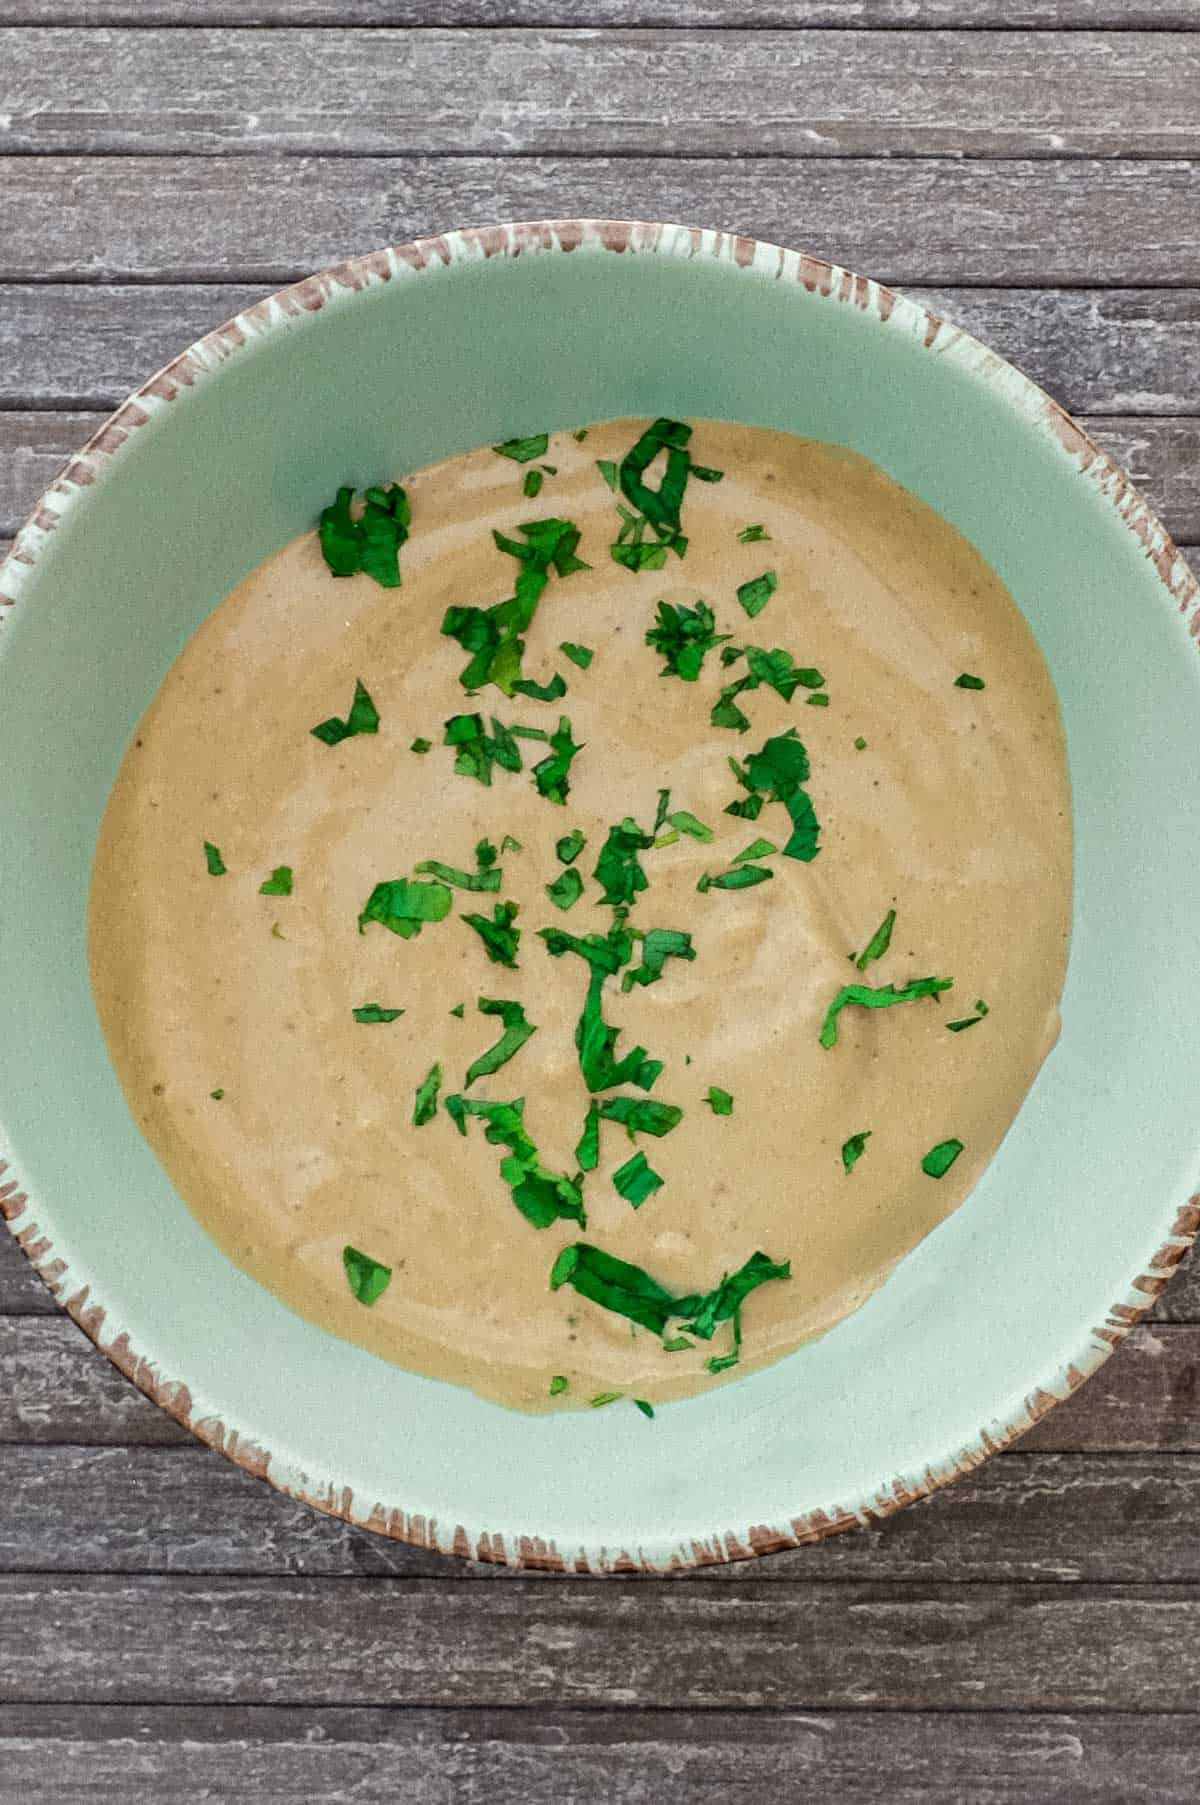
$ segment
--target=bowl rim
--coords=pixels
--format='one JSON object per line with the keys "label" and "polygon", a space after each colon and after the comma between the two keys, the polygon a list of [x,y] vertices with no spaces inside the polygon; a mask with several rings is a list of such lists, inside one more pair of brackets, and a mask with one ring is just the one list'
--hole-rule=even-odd
{"label": "bowl rim", "polygon": [[[1200,641],[1200,587],[1161,522],[1125,473],[1049,395],[1014,366],[919,303],[828,261],[738,234],[675,224],[582,217],[463,228],[386,247],[336,264],[263,297],[180,352],[121,403],[45,489],[0,565],[0,624],[17,604],[59,521],[118,464],[132,438],[178,396],[214,375],[245,347],[332,302],[342,305],[386,282],[464,263],[586,251],[723,264],[738,272],[789,281],[826,300],[873,314],[879,326],[894,318],[929,350],[950,356],[1026,421],[1049,426],[1062,451],[1093,484],[1141,549],[1168,601],[1186,617],[1190,636]],[[1154,1304],[1200,1231],[1200,1192],[1163,1211],[1158,1249],[1063,1369],[1039,1377],[1016,1418],[996,1429],[979,1428],[968,1444],[929,1464],[917,1484],[896,1480],[852,1508],[840,1506],[793,1518],[788,1527],[733,1528],[678,1548],[664,1565],[623,1552],[581,1550],[569,1560],[539,1535],[482,1534],[474,1544],[461,1526],[448,1539],[426,1518],[377,1504],[367,1515],[357,1508],[351,1488],[332,1484],[317,1492],[273,1469],[271,1453],[233,1424],[194,1413],[187,1383],[167,1376],[137,1353],[129,1335],[91,1295],[86,1273],[69,1267],[32,1215],[36,1202],[0,1157],[0,1217],[55,1300],[122,1374],[203,1443],[288,1496],[355,1525],[426,1550],[524,1569],[603,1575],[672,1571],[751,1559],[882,1520],[970,1472],[1025,1433],[1097,1370]]]}

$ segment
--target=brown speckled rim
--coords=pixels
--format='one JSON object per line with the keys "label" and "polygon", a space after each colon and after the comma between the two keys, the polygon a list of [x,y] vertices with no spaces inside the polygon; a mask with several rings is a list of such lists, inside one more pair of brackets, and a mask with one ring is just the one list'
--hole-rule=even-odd
{"label": "brown speckled rim", "polygon": [[[1047,422],[1065,454],[1087,475],[1136,542],[1193,638],[1200,640],[1200,588],[1166,531],[1128,477],[1049,396],[961,330],[887,288],[816,258],[734,234],[640,221],[560,220],[471,228],[380,250],[330,268],[269,296],[208,334],[167,364],[117,410],[47,488],[0,568],[0,611],[16,606],[44,545],[80,493],[101,483],[132,437],[181,394],[209,378],[250,343],[294,318],[385,283],[462,262],[586,251],[725,263],[755,275],[798,284],[809,292],[906,327],[930,352],[971,357],[974,377],[997,388],[1026,420]],[[1200,1192],[1178,1209],[1158,1250],[1067,1366],[1027,1395],[1022,1409],[1000,1427],[981,1428],[971,1442],[929,1465],[916,1481],[897,1479],[863,1502],[810,1512],[779,1526],[752,1525],[681,1544],[663,1561],[624,1548],[563,1550],[540,1535],[478,1533],[378,1504],[363,1510],[350,1488],[330,1484],[315,1490],[236,1428],[195,1408],[189,1388],[140,1356],[126,1331],[115,1328],[80,1273],[73,1273],[36,1220],[35,1207],[6,1162],[0,1159],[0,1214],[51,1294],[99,1349],[135,1386],[205,1444],[285,1494],[349,1523],[427,1550],[520,1569],[593,1575],[664,1574],[743,1560],[811,1544],[859,1525],[877,1522],[971,1471],[1025,1433],[1099,1368],[1156,1300],[1200,1231]]]}

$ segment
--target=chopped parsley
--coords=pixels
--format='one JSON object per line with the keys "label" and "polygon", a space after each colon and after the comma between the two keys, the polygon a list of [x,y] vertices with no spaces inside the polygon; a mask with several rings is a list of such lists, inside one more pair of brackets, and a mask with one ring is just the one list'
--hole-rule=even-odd
{"label": "chopped parsley", "polygon": [[388,488],[372,487],[365,490],[363,511],[357,519],[351,516],[354,487],[339,487],[335,502],[322,511],[318,528],[321,550],[329,570],[336,577],[347,577],[362,572],[384,587],[400,587],[399,552],[409,535],[410,511],[405,489],[395,484]]}
{"label": "chopped parsley", "polygon": [[347,1244],[343,1250],[343,1264],[350,1290],[359,1302],[368,1307],[374,1304],[386,1290],[392,1278],[392,1269]]}
{"label": "chopped parsley", "polygon": [[644,1154],[639,1150],[614,1173],[613,1182],[618,1194],[637,1209],[658,1189],[662,1187],[664,1181],[649,1165]]}
{"label": "chopped parsley", "polygon": [[520,1003],[479,997],[476,1003],[481,1014],[499,1016],[504,1030],[499,1040],[471,1064],[466,1073],[464,1089],[468,1088],[478,1078],[490,1075],[508,1062],[538,1029],[526,1019],[524,1008]]}
{"label": "chopped parsley", "polygon": [[526,498],[533,499],[539,495],[544,482],[544,476],[541,470],[536,468],[526,472],[523,481],[523,493]]}
{"label": "chopped parsley", "polygon": [[841,1157],[846,1175],[850,1174],[854,1166],[865,1151],[867,1141],[870,1137],[872,1131],[862,1131],[847,1138],[841,1149]]}
{"label": "chopped parsley", "polygon": [[[688,543],[681,529],[681,507],[689,477],[710,483],[721,480],[722,472],[695,464],[687,447],[693,430],[686,423],[660,418],[651,423],[621,461],[617,474],[621,492],[634,513],[631,521],[622,508],[626,529],[611,550],[615,560],[635,569],[660,567],[668,547],[682,557]],[[650,487],[644,479],[652,466],[665,453],[665,467],[657,490]],[[643,538],[648,529],[659,543],[646,545]],[[657,560],[640,555],[662,553]],[[634,553],[626,558],[619,553]]]}
{"label": "chopped parsley", "polygon": [[635,1406],[647,1419],[654,1420],[655,1412],[653,1406],[647,1401],[642,1399],[633,1399]]}
{"label": "chopped parsley", "polygon": [[770,540],[770,536],[762,524],[753,524],[745,527],[738,532],[737,537],[740,543],[756,543]]}
{"label": "chopped parsley", "polygon": [[750,860],[755,860],[778,853],[779,849],[774,843],[763,838],[757,838],[732,859],[732,864],[736,866]]}
{"label": "chopped parsley", "polygon": [[979,691],[986,687],[984,680],[973,674],[964,672],[955,679],[955,686],[964,689]]}
{"label": "chopped parsley", "polygon": [[573,829],[568,834],[561,837],[556,841],[555,849],[556,855],[560,862],[566,865],[572,865],[586,845],[586,836],[578,829]]}
{"label": "chopped parsley", "polygon": [[593,1093],[630,1082],[646,1092],[652,1088],[663,1068],[662,1062],[649,1057],[645,1048],[637,1045],[619,1061],[613,1053],[619,1030],[604,1022],[602,1009],[603,987],[606,979],[627,965],[632,955],[633,939],[622,919],[615,920],[607,935],[592,934],[576,936],[554,927],[538,931],[553,958],[570,951],[585,960],[590,969],[587,993],[575,1034],[580,1067],[587,1089]]}
{"label": "chopped parsley", "polygon": [[935,1145],[921,1160],[921,1168],[930,1177],[940,1179],[949,1170],[963,1150],[965,1144],[957,1138],[950,1138]]}
{"label": "chopped parsley", "polygon": [[951,986],[954,980],[929,977],[915,980],[898,989],[895,985],[873,988],[858,984],[843,986],[837,993],[826,1013],[819,1037],[821,1046],[829,1050],[836,1044],[838,1035],[837,1018],[843,1008],[850,1005],[871,1009],[878,1009],[938,994]]}
{"label": "chopped parsley", "polygon": [[645,641],[666,660],[659,675],[678,677],[685,681],[695,681],[699,676],[706,652],[732,637],[716,633],[714,611],[702,600],[698,600],[695,609],[659,600],[655,624],[646,631]]}
{"label": "chopped parsley", "polygon": [[514,969],[521,930],[512,926],[520,907],[512,901],[494,904],[492,920],[478,913],[465,914],[461,918],[480,936],[490,961]]}
{"label": "chopped parsley", "polygon": [[615,492],[618,485],[618,468],[615,461],[606,459],[595,460],[596,467],[604,481],[611,491]]}
{"label": "chopped parsley", "polygon": [[523,767],[520,749],[512,732],[503,726],[495,716],[491,717],[492,735],[486,735],[481,714],[461,714],[449,718],[445,723],[443,744],[455,747],[455,773],[473,778],[485,786],[491,786],[493,765],[512,772],[520,772]]}
{"label": "chopped parsley", "polygon": [[574,431],[572,435],[575,442],[580,443],[584,442],[588,436],[589,429],[585,427]]}
{"label": "chopped parsley", "polygon": [[559,1218],[585,1225],[580,1173],[573,1178],[552,1172],[541,1164],[536,1146],[525,1132],[523,1119],[524,1099],[495,1103],[470,1099],[454,1094],[445,1099],[445,1108],[461,1134],[467,1135],[466,1118],[473,1115],[485,1121],[485,1138],[494,1145],[504,1145],[509,1151],[500,1166],[501,1176],[510,1189],[514,1204],[534,1227],[545,1228]]}
{"label": "chopped parsley", "polygon": [[893,907],[887,913],[865,948],[855,959],[855,965],[859,971],[865,971],[871,963],[883,957],[889,949],[896,917],[896,911]]}
{"label": "chopped parsley", "polygon": [[555,1396],[560,1395],[568,1390],[570,1381],[563,1375],[553,1375],[550,1381],[549,1396]]}
{"label": "chopped parsley", "polygon": [[522,843],[516,839],[511,835],[506,833],[502,838],[500,851],[502,855],[509,852],[521,852],[523,849]]}
{"label": "chopped parsley", "polygon": [[555,804],[564,805],[570,790],[568,775],[573,759],[583,747],[573,740],[571,723],[568,717],[561,716],[556,730],[548,736],[552,752],[533,767],[532,775],[539,793]]}
{"label": "chopped parsley", "polygon": [[586,1243],[575,1243],[561,1250],[550,1272],[550,1288],[555,1291],[567,1282],[584,1297],[662,1336],[670,1320],[684,1317],[682,1327],[699,1339],[710,1340],[718,1324],[733,1317],[748,1294],[766,1281],[790,1278],[790,1262],[775,1263],[761,1252],[754,1253],[736,1273],[726,1276],[712,1292],[675,1296],[642,1269]]}
{"label": "chopped parsley", "polygon": [[717,874],[703,873],[697,884],[697,891],[703,894],[714,888],[722,890],[737,890],[754,887],[773,878],[775,874],[771,869],[757,864],[743,863]]}
{"label": "chopped parsley", "polygon": [[416,937],[424,924],[444,920],[452,907],[452,891],[440,882],[398,878],[377,883],[358,917],[359,933],[363,932],[367,923],[376,922],[406,940]]}
{"label": "chopped parsley", "polygon": [[751,618],[756,617],[766,605],[777,588],[777,573],[771,569],[737,587],[737,598],[745,613]]}
{"label": "chopped parsley", "polygon": [[380,717],[370,695],[360,680],[356,680],[353,699],[348,715],[344,720],[338,717],[330,717],[310,730],[312,736],[317,738],[327,745],[334,746],[349,738],[362,734],[375,734],[378,730]]}
{"label": "chopped parsley", "polygon": [[414,753],[419,754],[424,754],[432,749],[432,742],[428,739],[423,737],[419,737],[414,739],[409,749]]}
{"label": "chopped parsley", "polygon": [[273,896],[290,896],[293,891],[293,872],[290,866],[282,865],[273,869],[272,874],[259,887],[259,894]]}
{"label": "chopped parsley", "polygon": [[514,692],[539,701],[550,702],[558,699],[567,692],[567,685],[560,674],[555,673],[548,684],[539,684],[530,680],[520,679],[513,683]]}
{"label": "chopped parsley", "polygon": [[611,1391],[598,1394],[590,1399],[591,1408],[600,1408],[620,1400],[624,1397],[624,1393]]}
{"label": "chopped parsley", "polygon": [[583,894],[584,887],[583,880],[575,869],[567,868],[551,883],[545,886],[546,893],[555,906],[564,912],[573,907]]}
{"label": "chopped parsley", "polygon": [[599,1156],[599,1128],[600,1114],[598,1105],[594,1100],[589,1103],[582,1133],[575,1150],[575,1156],[578,1166],[584,1171],[592,1171],[597,1167]]}
{"label": "chopped parsley", "polygon": [[792,727],[786,733],[769,738],[758,753],[750,755],[743,766],[731,757],[729,766],[747,795],[727,806],[726,813],[750,820],[757,819],[765,802],[780,802],[787,808],[793,830],[783,849],[783,855],[808,863],[819,853],[818,838],[820,829],[810,797],[802,786],[810,777],[807,751]]}
{"label": "chopped parsley", "polygon": [[461,1020],[464,1016],[464,1004],[460,1004],[453,1007],[450,1011],[451,1015]]}
{"label": "chopped parsley", "polygon": [[416,1089],[412,1122],[415,1127],[427,1124],[436,1114],[442,1075],[440,1065],[436,1062]]}
{"label": "chopped parsley", "polygon": [[677,833],[685,835],[702,843],[711,843],[714,837],[713,830],[687,810],[676,810],[666,818]]}
{"label": "chopped parsley", "polygon": [[972,1016],[952,1021],[946,1024],[948,1030],[952,1032],[960,1032],[976,1024],[984,1018],[989,1012],[987,1004],[981,999],[977,999],[975,1006],[976,1014]]}
{"label": "chopped parsley", "polygon": [[217,1101],[223,1100],[225,1095],[224,1088],[218,1088],[209,1093],[211,1099]]}
{"label": "chopped parsley", "polygon": [[720,1116],[731,1116],[733,1112],[734,1098],[730,1093],[716,1086],[710,1086],[706,1099],[715,1115]]}
{"label": "chopped parsley", "polygon": [[606,840],[597,860],[594,876],[603,888],[602,902],[615,907],[630,907],[636,900],[637,895],[648,887],[648,880],[637,854],[653,845],[654,833],[645,833],[632,818],[626,817],[621,823],[610,826]]}
{"label": "chopped parsley", "polygon": [[548,435],[544,433],[515,438],[491,447],[497,454],[522,464],[543,456],[547,452],[549,442]]}
{"label": "chopped parsley", "polygon": [[207,870],[209,875],[213,876],[226,875],[227,869],[219,849],[212,843],[207,841],[203,842]]}
{"label": "chopped parsley", "polygon": [[355,1022],[362,1024],[384,1024],[389,1023],[400,1017],[406,1012],[402,1009],[388,1009],[376,1003],[371,1003],[354,1008],[352,1012]]}
{"label": "chopped parsley", "polygon": [[868,743],[864,737],[858,736],[853,743],[856,750],[861,751],[866,749]]}
{"label": "chopped parsley", "polygon": [[588,669],[594,657],[594,651],[589,647],[571,642],[561,642],[559,648],[567,658],[583,671]]}
{"label": "chopped parsley", "polygon": [[829,707],[829,695],[822,691],[810,695],[806,697],[806,702],[808,706]]}
{"label": "chopped parsley", "polygon": [[581,533],[573,523],[553,518],[521,524],[525,544],[494,531],[493,536],[498,548],[517,559],[519,568],[514,595],[488,608],[450,606],[443,619],[441,633],[456,640],[471,657],[458,678],[464,688],[473,693],[491,682],[509,697],[522,677],[521,661],[525,648],[524,634],[530,625],[553,568],[561,578],[588,566],[574,555]]}
{"label": "chopped parsley", "polygon": [[473,892],[494,892],[500,889],[501,873],[495,864],[498,856],[494,846],[485,838],[477,843],[475,853],[477,870],[471,873],[433,859],[421,861],[414,868],[418,874],[428,874],[447,884]]}
{"label": "chopped parsley", "polygon": [[654,928],[640,936],[641,962],[639,966],[625,970],[622,981],[622,990],[627,993],[635,985],[647,986],[657,981],[662,975],[666,959],[673,956],[692,962],[696,956],[689,931]]}
{"label": "chopped parsley", "polygon": [[659,1102],[646,1098],[634,1098],[626,1096],[618,1096],[607,1100],[599,1105],[599,1114],[602,1119],[615,1121],[625,1128],[631,1140],[640,1132],[659,1138],[673,1131],[683,1118],[683,1111],[678,1106]]}
{"label": "chopped parsley", "polygon": [[790,653],[782,648],[765,649],[757,646],[735,647],[729,646],[722,655],[722,663],[727,667],[744,655],[748,668],[746,675],[724,686],[710,716],[711,725],[745,731],[751,726],[749,719],[737,704],[736,697],[764,684],[773,689],[786,701],[790,701],[798,686],[818,690],[826,680],[816,668],[796,666]]}

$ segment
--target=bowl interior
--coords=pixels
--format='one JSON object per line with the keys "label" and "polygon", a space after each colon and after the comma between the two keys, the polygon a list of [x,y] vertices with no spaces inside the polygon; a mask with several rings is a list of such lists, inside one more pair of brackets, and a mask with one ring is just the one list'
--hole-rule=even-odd
{"label": "bowl interior", "polygon": [[[1192,954],[1200,796],[1193,774],[1200,664],[1184,618],[1138,540],[1057,432],[1036,390],[970,340],[944,329],[927,345],[926,316],[863,285],[808,289],[764,246],[749,269],[684,232],[618,255],[597,236],[566,255],[552,248],[483,257],[477,242],[449,240],[450,260],[353,287],[329,284],[324,306],[261,309],[239,348],[144,408],[151,417],[61,511],[0,630],[0,832],[5,874],[0,970],[0,1043],[7,1049],[0,1148],[32,1200],[16,1228],[35,1224],[105,1316],[103,1342],[124,1331],[137,1355],[189,1389],[192,1420],[214,1418],[269,1453],[272,1478],[306,1492],[422,1519],[448,1548],[455,1535],[553,1538],[564,1557],[603,1565],[624,1551],[656,1562],[822,1511],[865,1509],[895,1486],[916,1488],[1024,1420],[1031,1393],[1062,1390],[1106,1350],[1096,1333],[1168,1236],[1197,1170],[1189,1049],[1200,1012],[1200,973]],[[652,412],[733,418],[852,445],[938,509],[994,564],[1030,620],[1054,674],[1065,718],[1077,817],[1076,919],[1061,1041],[982,1184],[859,1314],[772,1369],[644,1420],[632,1411],[527,1419],[389,1366],[295,1318],[226,1261],[185,1210],[132,1124],[103,1048],[86,977],[85,898],[98,819],[132,728],[185,639],[225,592],[276,546],[310,525],[338,482],[364,484],[515,433]]]}

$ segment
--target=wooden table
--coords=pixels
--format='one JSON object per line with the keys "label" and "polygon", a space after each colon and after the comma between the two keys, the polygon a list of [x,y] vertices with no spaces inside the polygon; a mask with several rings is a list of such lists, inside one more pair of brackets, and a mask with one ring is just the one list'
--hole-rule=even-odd
{"label": "wooden table", "polygon": [[[857,1802],[1139,1801],[1193,1805],[1200,1791],[1200,1273],[1183,1275],[1100,1376],[1012,1451],[881,1529],[752,1565],[666,1580],[577,1581],[515,1576],[388,1544],[292,1505],[198,1446],[121,1379],[51,1302],[4,1236],[0,1241],[0,1792],[4,1805],[294,1800],[415,1805]],[[1200,537],[1200,0],[433,0],[0,0],[0,540],[7,538],[59,463],[141,377],[255,295],[345,255],[455,224],[584,212],[728,226],[830,257],[916,293],[1017,360],[1127,464],[1184,543]]]}

